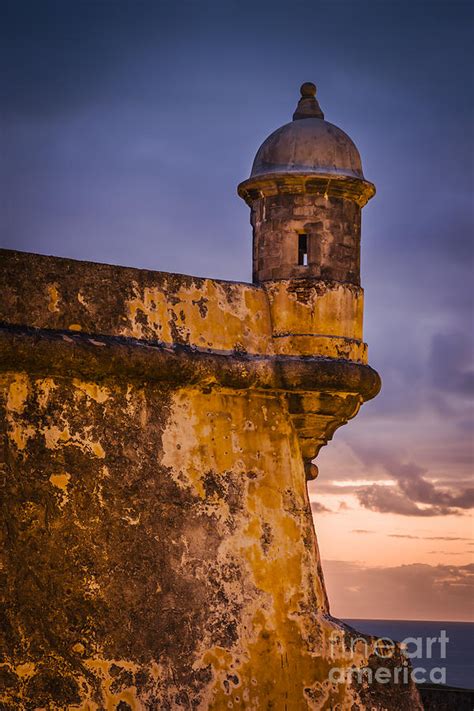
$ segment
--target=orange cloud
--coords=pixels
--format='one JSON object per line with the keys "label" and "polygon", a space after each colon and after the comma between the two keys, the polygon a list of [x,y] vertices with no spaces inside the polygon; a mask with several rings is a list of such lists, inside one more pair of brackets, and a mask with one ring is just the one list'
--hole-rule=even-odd
{"label": "orange cloud", "polygon": [[331,613],[338,617],[357,618],[374,618],[374,609],[380,619],[447,620],[471,621],[473,613],[474,585],[474,565],[457,566],[453,565],[439,565],[433,566],[421,563],[391,567],[370,567],[347,561],[328,560],[322,564],[331,607]]}

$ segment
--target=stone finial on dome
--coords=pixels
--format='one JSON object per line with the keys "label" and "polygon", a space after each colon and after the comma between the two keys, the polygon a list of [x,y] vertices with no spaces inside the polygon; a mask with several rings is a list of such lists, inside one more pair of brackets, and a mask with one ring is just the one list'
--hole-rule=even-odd
{"label": "stone finial on dome", "polygon": [[293,120],[296,120],[310,118],[315,118],[324,119],[324,115],[316,98],[316,93],[317,89],[315,84],[311,82],[306,82],[302,84],[300,89],[301,97],[299,101],[295,112],[293,115]]}

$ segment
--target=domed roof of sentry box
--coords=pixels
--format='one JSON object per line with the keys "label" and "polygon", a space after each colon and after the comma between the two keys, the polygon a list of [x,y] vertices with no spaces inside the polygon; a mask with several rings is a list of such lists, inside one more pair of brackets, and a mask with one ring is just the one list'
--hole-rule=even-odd
{"label": "domed roof of sentry box", "polygon": [[301,86],[301,96],[292,121],[278,129],[265,140],[257,152],[253,165],[250,178],[258,177],[278,173],[297,173],[355,178],[364,180],[360,155],[355,145],[346,133],[336,126],[326,121],[316,98],[316,86],[308,81]]}

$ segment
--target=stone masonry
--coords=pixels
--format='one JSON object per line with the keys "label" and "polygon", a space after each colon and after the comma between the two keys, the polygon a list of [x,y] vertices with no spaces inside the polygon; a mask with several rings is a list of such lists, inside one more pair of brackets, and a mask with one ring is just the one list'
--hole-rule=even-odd
{"label": "stone masonry", "polygon": [[[330,615],[306,485],[307,478],[317,475],[316,453],[380,388],[380,379],[368,365],[362,334],[363,296],[359,278],[360,210],[375,190],[363,176],[357,150],[346,134],[324,120],[312,84],[304,84],[295,120],[270,136],[259,151],[251,176],[238,190],[250,206],[254,237],[254,284],[221,281],[7,251],[0,252],[2,286],[0,372],[3,411],[2,520],[0,707],[3,711],[52,709],[180,711],[233,709],[291,711],[310,709],[415,711],[422,708],[413,683],[369,681],[364,670],[403,668],[407,664],[397,646],[387,655],[375,639],[359,634]],[[333,668],[343,670],[343,678],[333,679]]]}

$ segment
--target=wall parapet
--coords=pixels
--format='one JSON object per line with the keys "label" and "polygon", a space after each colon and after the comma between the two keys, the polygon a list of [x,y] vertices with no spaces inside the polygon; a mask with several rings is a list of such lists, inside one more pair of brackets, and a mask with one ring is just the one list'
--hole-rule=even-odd
{"label": "wall parapet", "polygon": [[157,342],[152,343],[122,336],[107,336],[23,327],[2,324],[0,328],[1,353],[0,358],[0,369],[20,368],[39,374],[59,374],[63,373],[108,379],[127,377],[133,380],[141,379],[149,381],[171,382],[175,385],[218,385],[235,389],[257,389],[289,392],[340,391],[360,395],[365,402],[376,396],[380,388],[380,377],[370,366],[345,360],[307,356],[257,356],[239,353],[228,355],[216,352],[203,352],[191,347],[178,344],[171,346]]}
{"label": "wall parapet", "polygon": [[[261,286],[72,260],[1,249],[0,274],[4,288],[0,314],[1,370],[21,369],[30,373],[88,377],[97,380],[122,379],[166,383],[173,387],[190,386],[271,392],[289,399],[291,394],[299,394],[299,405],[289,407],[288,413],[298,436],[307,476],[315,476],[311,462],[338,427],[356,414],[362,403],[376,396],[381,386],[378,374],[367,365],[366,347],[362,339],[363,291],[357,286],[324,281],[273,282]],[[321,400],[331,403],[330,412],[320,416]],[[306,393],[317,397],[302,397]]]}
{"label": "wall parapet", "polygon": [[193,276],[80,261],[0,249],[0,278],[3,289],[0,321],[43,329],[62,330],[123,337],[194,347],[204,351],[243,352],[265,354],[272,348],[270,313],[266,293],[259,287],[245,283],[201,278]]}

